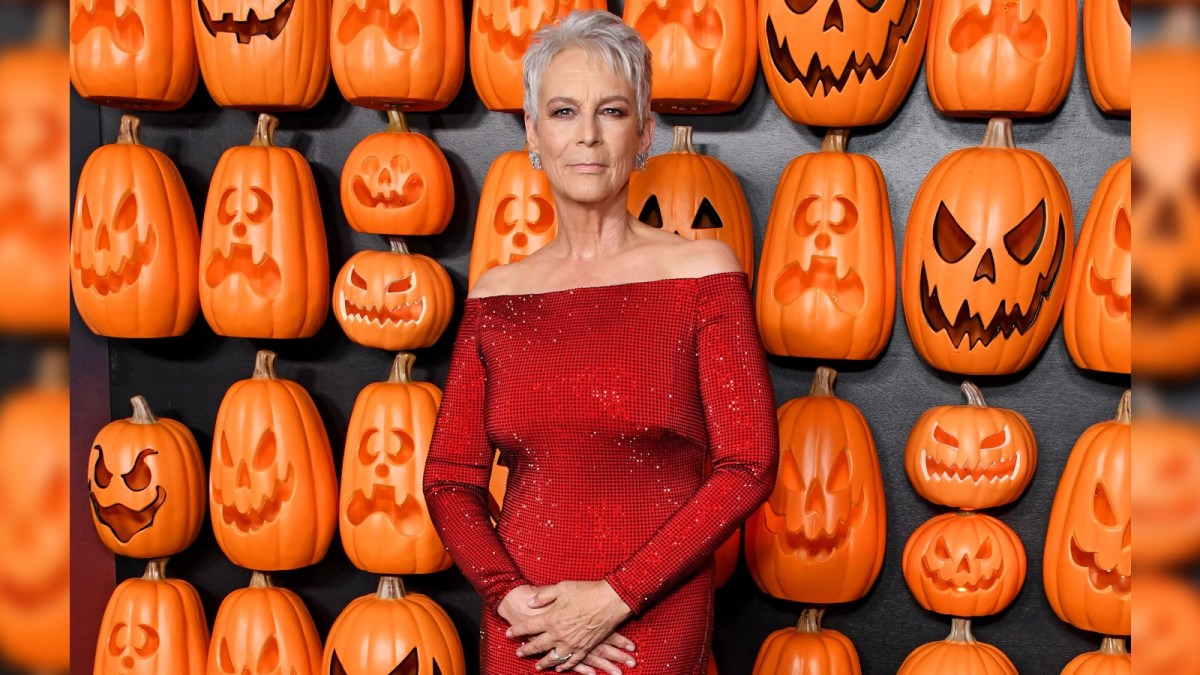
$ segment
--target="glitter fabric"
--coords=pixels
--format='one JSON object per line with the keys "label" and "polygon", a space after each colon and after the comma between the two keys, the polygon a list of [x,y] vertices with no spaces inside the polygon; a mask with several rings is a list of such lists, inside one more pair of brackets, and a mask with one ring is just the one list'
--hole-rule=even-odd
{"label": "glitter fabric", "polygon": [[[704,674],[712,623],[712,553],[768,495],[774,485],[778,448],[774,398],[744,273],[730,272],[695,278],[678,278],[530,294],[469,298],[456,343],[426,467],[424,487],[430,512],[456,564],[484,598],[481,663],[484,675],[533,674],[536,659],[515,657],[520,642],[505,637],[506,624],[494,607],[515,586],[552,584],[564,580],[607,580],[635,613],[618,631],[636,643],[638,665],[630,673],[696,675]],[[485,505],[494,446],[510,469],[506,496],[497,529],[492,528]],[[711,451],[713,472],[706,480],[703,474],[705,452]]]}

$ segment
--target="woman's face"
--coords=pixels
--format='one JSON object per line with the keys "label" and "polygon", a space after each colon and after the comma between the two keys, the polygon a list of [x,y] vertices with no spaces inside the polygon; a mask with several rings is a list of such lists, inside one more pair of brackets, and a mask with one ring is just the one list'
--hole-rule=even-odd
{"label": "woman's face", "polygon": [[537,124],[526,114],[527,137],[530,149],[541,154],[544,170],[558,198],[581,204],[598,204],[620,197],[622,204],[636,153],[649,151],[653,135],[653,125],[649,120],[642,126],[637,118],[636,97],[633,85],[612,71],[603,60],[592,58],[580,48],[571,48],[558,54],[544,71],[537,94]]}

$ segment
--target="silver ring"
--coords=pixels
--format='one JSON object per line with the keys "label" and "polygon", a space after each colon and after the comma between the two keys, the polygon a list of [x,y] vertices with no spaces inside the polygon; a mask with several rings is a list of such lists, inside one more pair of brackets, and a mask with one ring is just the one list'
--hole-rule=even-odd
{"label": "silver ring", "polygon": [[560,656],[557,651],[557,647],[552,647],[551,653],[550,655],[551,659],[559,663],[563,663],[569,660],[573,656],[573,652],[569,653],[564,656]]}

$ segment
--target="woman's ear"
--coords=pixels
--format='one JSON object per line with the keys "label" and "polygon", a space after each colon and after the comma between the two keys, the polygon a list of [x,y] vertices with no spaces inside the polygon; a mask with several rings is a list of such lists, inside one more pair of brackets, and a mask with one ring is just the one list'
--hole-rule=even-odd
{"label": "woman's ear", "polygon": [[524,113],[524,119],[526,138],[526,142],[527,150],[531,152],[539,152],[536,137],[536,123],[529,113]]}
{"label": "woman's ear", "polygon": [[638,151],[642,153],[649,154],[650,150],[652,146],[655,129],[655,119],[653,115],[648,113],[646,118],[642,124],[641,138],[639,144]]}

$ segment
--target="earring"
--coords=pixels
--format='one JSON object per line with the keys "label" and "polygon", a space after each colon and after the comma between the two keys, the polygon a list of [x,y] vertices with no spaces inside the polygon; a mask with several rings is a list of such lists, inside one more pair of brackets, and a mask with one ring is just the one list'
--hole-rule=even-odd
{"label": "earring", "polygon": [[534,170],[539,170],[539,171],[543,169],[542,160],[539,153],[535,152],[529,152],[529,160],[531,165]]}
{"label": "earring", "polygon": [[647,169],[648,153],[637,153],[634,158],[633,169],[636,171],[643,171]]}

